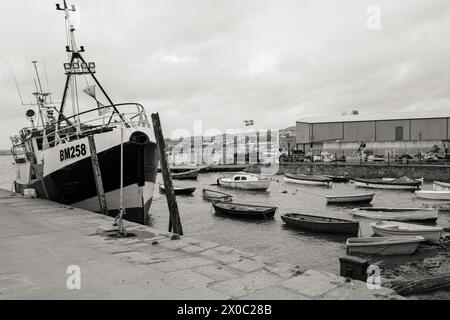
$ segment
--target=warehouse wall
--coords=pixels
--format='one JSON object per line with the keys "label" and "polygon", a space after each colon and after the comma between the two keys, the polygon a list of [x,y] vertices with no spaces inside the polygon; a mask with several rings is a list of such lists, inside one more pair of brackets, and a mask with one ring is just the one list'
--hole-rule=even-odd
{"label": "warehouse wall", "polygon": [[376,121],[376,141],[395,141],[395,133],[396,127],[403,127],[403,140],[410,140],[409,135],[409,126],[410,120],[389,120],[385,121]]}
{"label": "warehouse wall", "polygon": [[367,121],[365,122],[352,122],[344,123],[344,137],[343,141],[351,142],[360,141],[375,141],[375,121]]}
{"label": "warehouse wall", "polygon": [[441,119],[425,119],[411,120],[411,140],[429,140],[440,139],[445,140],[447,137],[447,118]]}
{"label": "warehouse wall", "polygon": [[309,123],[305,123],[297,122],[296,125],[296,139],[297,143],[309,143],[310,141],[310,125]]}
{"label": "warehouse wall", "polygon": [[342,140],[342,123],[336,122],[338,123],[321,123],[313,124],[312,127],[312,137],[311,137],[313,141],[317,141],[338,140]]}

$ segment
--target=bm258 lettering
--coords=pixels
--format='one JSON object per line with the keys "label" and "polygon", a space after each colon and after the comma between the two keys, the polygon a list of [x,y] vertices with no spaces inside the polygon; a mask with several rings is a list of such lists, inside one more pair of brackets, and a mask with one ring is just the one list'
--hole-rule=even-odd
{"label": "bm258 lettering", "polygon": [[82,144],[78,144],[70,147],[65,148],[60,150],[60,161],[63,161],[76,158],[81,156],[85,156],[87,152],[86,150],[86,146],[83,142]]}

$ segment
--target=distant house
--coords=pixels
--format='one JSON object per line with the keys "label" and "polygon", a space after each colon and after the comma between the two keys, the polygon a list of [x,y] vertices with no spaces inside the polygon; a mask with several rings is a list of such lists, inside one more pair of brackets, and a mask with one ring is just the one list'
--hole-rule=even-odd
{"label": "distant house", "polygon": [[297,148],[306,152],[318,150],[348,155],[357,150],[362,143],[366,144],[368,150],[373,150],[374,154],[385,155],[388,151],[397,154],[423,152],[428,151],[435,145],[446,147],[450,139],[450,130],[449,125],[450,111],[439,111],[427,112],[422,112],[396,113],[382,112],[370,115],[354,114],[326,117],[304,117],[296,122],[296,138]]}

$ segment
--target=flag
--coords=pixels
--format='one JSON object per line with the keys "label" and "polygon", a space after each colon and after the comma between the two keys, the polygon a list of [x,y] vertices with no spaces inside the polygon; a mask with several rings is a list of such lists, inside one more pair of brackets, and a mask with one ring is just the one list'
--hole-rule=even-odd
{"label": "flag", "polygon": [[96,86],[95,85],[89,86],[82,91],[91,97],[97,102],[98,109],[98,113],[101,117],[110,111],[110,108],[104,108],[104,105],[97,100],[95,90]]}
{"label": "flag", "polygon": [[96,99],[95,89],[95,85],[91,85],[93,86],[89,86],[83,90],[83,92],[95,99]]}
{"label": "flag", "polygon": [[245,125],[246,127],[249,126],[253,126],[254,125],[254,121],[252,120],[244,120]]}

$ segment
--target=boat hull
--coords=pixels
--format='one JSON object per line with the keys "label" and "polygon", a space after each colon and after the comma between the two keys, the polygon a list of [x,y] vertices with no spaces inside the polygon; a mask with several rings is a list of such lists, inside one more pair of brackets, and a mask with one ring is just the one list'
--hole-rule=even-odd
{"label": "boat hull", "polygon": [[284,180],[285,182],[299,184],[307,185],[324,186],[329,186],[331,185],[331,181],[318,181],[302,179],[293,178],[287,177],[285,175]]}
{"label": "boat hull", "polygon": [[360,238],[349,238],[346,242],[347,252],[350,253],[364,254],[379,255],[406,255],[415,253],[420,242],[424,241],[424,238],[420,236],[410,236],[408,237],[382,237]]}
{"label": "boat hull", "polygon": [[384,222],[380,223],[371,223],[371,226],[374,233],[379,236],[383,236],[387,237],[392,236],[398,237],[399,236],[421,236],[427,241],[435,242],[439,241],[442,232],[442,228],[436,227],[432,227],[420,226],[418,225],[408,229],[409,224],[402,224],[405,225],[402,229],[402,225],[400,222],[400,227],[394,224],[395,227],[389,229],[389,222]]}
{"label": "boat hull", "polygon": [[372,201],[375,194],[374,193],[370,193],[368,194],[351,195],[341,196],[326,196],[327,202],[329,204],[358,204],[369,203]]}
{"label": "boat hull", "polygon": [[199,170],[190,170],[190,171],[178,173],[172,173],[171,175],[172,179],[179,180],[195,180],[198,178]]}
{"label": "boat hull", "polygon": [[[192,187],[188,188],[174,188],[174,191],[176,195],[190,195],[195,192],[196,188],[195,187]],[[159,189],[161,193],[165,194],[165,188],[162,186],[160,186]]]}
{"label": "boat hull", "polygon": [[250,190],[265,191],[270,187],[271,181],[271,180],[249,181],[245,181],[241,182],[237,181],[227,181],[222,179],[218,179],[218,184],[222,187],[233,189]]}
{"label": "boat hull", "polygon": [[418,198],[430,200],[435,200],[450,201],[450,191],[447,191],[443,190],[441,191],[416,191],[415,193]]}
{"label": "boat hull", "polygon": [[375,183],[360,181],[355,181],[355,186],[357,187],[364,188],[377,189],[398,190],[406,190],[411,191],[416,190],[419,188],[417,186],[411,185],[398,185],[390,183],[391,184],[385,183]]}
{"label": "boat hull", "polygon": [[[42,178],[33,180],[28,183],[22,183],[16,180],[15,185],[16,192],[23,193],[23,189],[30,188],[35,189],[38,197],[83,209],[95,212],[101,212],[91,159],[90,154],[76,161],[71,161],[66,165],[60,163],[52,168],[46,169]],[[124,145],[124,178],[123,183],[124,189],[123,205],[126,212],[125,219],[140,223],[146,223],[153,197],[157,171],[158,153],[156,144],[152,142],[141,144],[126,141]],[[120,209],[120,144],[107,147],[107,138],[100,134],[95,136],[97,147],[97,154],[106,200],[108,215],[116,216]],[[60,157],[59,151],[55,146],[55,150],[49,149],[46,155],[47,159]],[[52,165],[50,159],[47,164]]]}
{"label": "boat hull", "polygon": [[405,209],[404,211],[385,211],[367,210],[369,208],[359,208],[353,210],[352,213],[354,216],[367,218],[376,220],[397,221],[425,222],[435,222],[438,217],[438,211],[433,209],[429,210],[425,209],[421,210],[411,210],[409,211]]}
{"label": "boat hull", "polygon": [[450,183],[447,183],[438,181],[434,181],[433,184],[433,189],[437,191],[450,191]]}
{"label": "boat hull", "polygon": [[294,228],[311,231],[323,233],[336,234],[344,234],[356,236],[358,235],[359,227],[359,223],[356,221],[345,221],[341,220],[340,222],[326,222],[326,218],[320,219],[322,217],[317,217],[305,215],[298,215],[306,219],[299,219],[295,216],[291,216],[288,214],[284,214],[286,215],[281,215],[281,219],[289,226]]}
{"label": "boat hull", "polygon": [[228,216],[237,218],[252,219],[269,219],[273,218],[276,212],[277,208],[275,207],[268,207],[264,210],[257,212],[251,212],[243,210],[239,210],[230,208],[230,206],[221,206],[220,203],[212,203],[213,207],[216,213]]}

